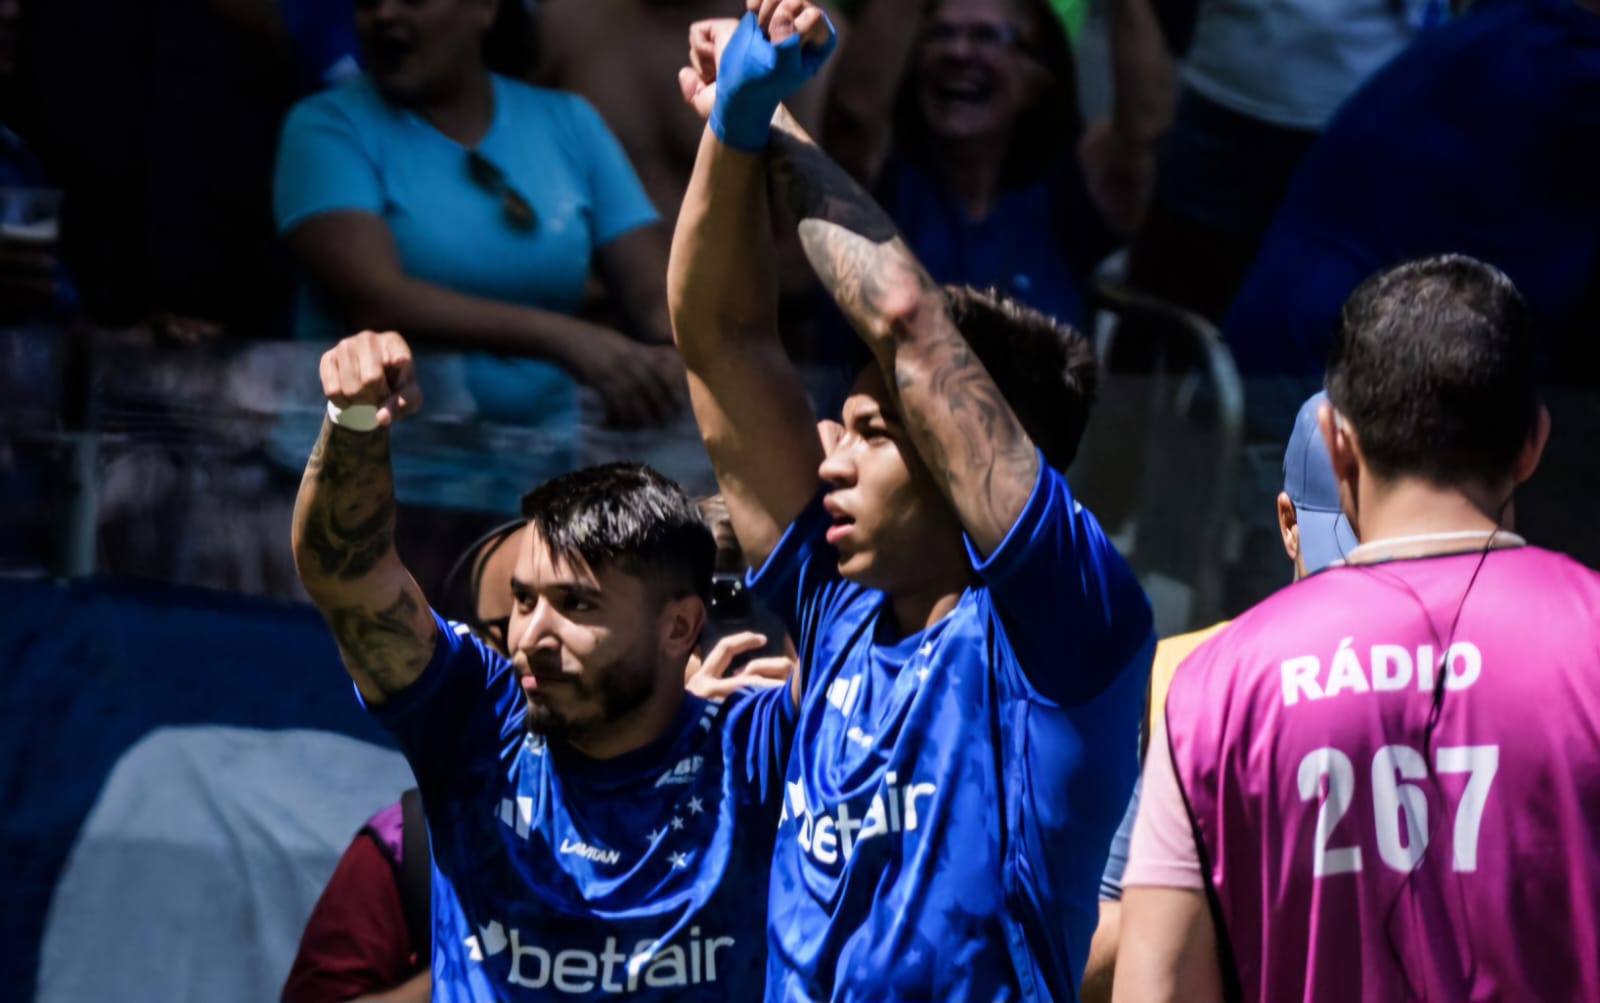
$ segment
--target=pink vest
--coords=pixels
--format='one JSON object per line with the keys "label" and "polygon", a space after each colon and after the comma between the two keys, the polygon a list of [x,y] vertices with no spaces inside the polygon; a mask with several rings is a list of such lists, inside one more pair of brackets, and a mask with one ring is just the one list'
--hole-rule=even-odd
{"label": "pink vest", "polygon": [[[1566,558],[1533,547],[1491,552],[1463,604],[1479,553],[1328,570],[1269,598],[1188,660],[1172,684],[1166,712],[1174,762],[1193,820],[1230,960],[1247,1001],[1600,1000],[1600,576]],[[1436,728],[1428,729],[1435,679],[1443,672],[1445,691]]]}

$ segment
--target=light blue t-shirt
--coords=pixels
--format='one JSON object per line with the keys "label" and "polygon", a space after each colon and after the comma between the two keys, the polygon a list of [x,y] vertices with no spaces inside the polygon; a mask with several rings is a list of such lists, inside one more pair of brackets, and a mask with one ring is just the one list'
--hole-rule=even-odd
{"label": "light blue t-shirt", "polygon": [[525,729],[525,698],[511,664],[461,628],[438,619],[440,638],[429,666],[413,685],[373,712],[396,735],[418,781],[433,852],[433,1000],[437,1003],[598,1000],[624,993],[647,1001],[747,1001],[761,998],[765,968],[765,901],[782,778],[796,716],[786,687],[740,693],[719,704],[686,694],[678,719],[657,742],[611,760],[593,760]]}
{"label": "light blue t-shirt", "polygon": [[786,619],[800,649],[806,679],[773,865],[767,999],[777,1001],[1073,1000],[1097,917],[1097,884],[1137,771],[1137,733],[1154,641],[1150,608],[1131,570],[1041,456],[1041,475],[1022,515],[987,560],[970,550],[973,580],[953,611],[927,630],[896,638],[886,594],[840,578],[837,551],[824,541],[830,518],[818,500],[796,520],[751,584]]}
{"label": "light blue t-shirt", "polygon": [[[466,294],[570,315],[579,306],[595,249],[659,218],[630,163],[598,114],[583,98],[493,76],[494,120],[476,149],[534,209],[538,224],[529,232],[509,224],[500,197],[476,184],[468,168],[468,151],[414,113],[387,102],[364,74],[298,103],[289,113],[280,140],[274,186],[276,225],[284,235],[321,212],[352,210],[376,213],[389,225],[406,275]],[[522,493],[576,462],[578,407],[575,383],[563,370],[544,362],[473,352],[420,352],[418,363],[426,415],[542,432],[531,447],[513,442],[479,445],[477,433],[457,434],[427,421],[402,423],[394,437],[396,484],[402,501],[492,512],[513,512]],[[331,305],[307,289],[297,317],[297,337],[330,343],[351,332]],[[310,450],[321,413],[306,417],[277,451],[297,465]],[[312,391],[309,410],[321,408],[321,394]]]}

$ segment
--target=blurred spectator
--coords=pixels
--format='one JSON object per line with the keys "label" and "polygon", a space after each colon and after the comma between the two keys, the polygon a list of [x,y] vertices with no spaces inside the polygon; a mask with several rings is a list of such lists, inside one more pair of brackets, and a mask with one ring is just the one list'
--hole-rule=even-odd
{"label": "blurred spectator", "polygon": [[1113,77],[1113,115],[1089,129],[1081,150],[1089,183],[1108,220],[1124,232],[1137,232],[1129,265],[1131,281],[1142,288],[1217,321],[1225,311],[1301,158],[1343,100],[1410,41],[1420,28],[1448,16],[1447,0],[1198,0],[1180,93],[1175,84],[1173,60],[1153,0],[1111,0],[1109,23]]}
{"label": "blurred spectator", "polygon": [[1600,187],[1600,142],[1600,4],[1561,0],[1497,0],[1419,41],[1353,97],[1310,152],[1223,327],[1245,372],[1290,376],[1252,379],[1250,409],[1262,422],[1271,422],[1319,376],[1345,298],[1365,276],[1408,258],[1443,251],[1467,253],[1504,269],[1523,293],[1544,337],[1544,397],[1557,428],[1540,471],[1518,498],[1518,522],[1527,536],[1600,568],[1600,535],[1586,499],[1596,466],[1592,444],[1600,431],[1600,407],[1593,392],[1600,357]]}
{"label": "blurred spectator", "polygon": [[[1345,298],[1368,275],[1412,257],[1443,251],[1466,253],[1502,268],[1521,289],[1557,356],[1591,354],[1595,340],[1593,326],[1579,321],[1600,252],[1600,18],[1576,0],[1498,0],[1420,41],[1371,81],[1345,106],[1307,158],[1224,325],[1242,370],[1320,376]],[[1568,366],[1564,372],[1593,376],[1590,366]]]}
{"label": "blurred spectator", "polygon": [[52,185],[41,162],[17,130],[29,111],[23,99],[23,81],[19,63],[24,35],[20,0],[0,0],[0,325],[59,318],[71,312],[77,297],[59,257],[60,190]]}
{"label": "blurred spectator", "polygon": [[[1255,257],[1261,239],[1303,156],[1344,99],[1405,46],[1424,27],[1449,16],[1447,0],[1196,0],[1191,25],[1175,24],[1170,4],[1147,0],[1110,0],[1109,19],[1113,100],[1111,116],[1090,126],[1079,151],[1094,199],[1114,228],[1134,236],[1125,272],[1131,285],[1219,323]],[[1107,526],[1123,528],[1136,507],[1146,456],[1149,415],[1156,386],[1143,375],[1167,369],[1182,371],[1193,359],[1155,331],[1124,325],[1111,348],[1102,414],[1125,431],[1115,449],[1090,452],[1085,497]],[[1189,38],[1181,89],[1178,85],[1169,35]],[[1280,411],[1266,423],[1274,431],[1284,425]],[[1299,387],[1287,399],[1292,407],[1306,392]]]}
{"label": "blurred spectator", "polygon": [[[401,330],[412,340],[457,354],[420,366],[433,413],[454,413],[474,422],[532,430],[538,441],[526,449],[494,449],[473,432],[455,433],[435,422],[412,423],[394,437],[395,469],[402,504],[429,514],[400,517],[401,551],[431,594],[450,559],[503,513],[515,510],[524,487],[577,464],[579,436],[578,380],[598,390],[610,420],[626,425],[657,425],[678,411],[682,369],[671,347],[664,306],[666,236],[626,157],[591,106],[578,97],[532,88],[511,78],[528,70],[525,26],[507,42],[494,0],[362,0],[355,21],[369,72],[297,104],[283,128],[274,190],[278,224],[310,282],[296,324],[299,337],[327,341],[361,328]],[[574,318],[593,260],[628,325],[628,335]],[[273,455],[297,466],[321,416],[306,415],[305,425],[277,437]]]}
{"label": "blurred spectator", "polygon": [[310,915],[280,999],[285,1003],[427,1003],[431,998],[431,863],[419,792],[413,787],[397,802],[372,815],[345,851]]}
{"label": "blurred spectator", "polygon": [[61,222],[61,250],[90,316],[102,326],[125,327],[162,314],[205,319],[244,336],[280,336],[287,332],[290,298],[287,263],[273,231],[269,199],[272,153],[278,124],[293,94],[262,38],[218,18],[208,3],[127,4],[110,0],[24,0],[27,45],[19,53],[30,129],[21,131],[66,197]]}
{"label": "blurred spectator", "polygon": [[[574,92],[591,102],[614,134],[637,170],[646,191],[669,227],[675,222],[705,125],[663,81],[674,80],[683,60],[683,34],[688,23],[738,12],[739,0],[540,0],[535,9],[539,55],[533,78],[538,85]],[[790,226],[778,226],[782,301],[780,323],[785,343],[794,357],[806,362],[815,359],[815,280]],[[789,110],[809,129],[819,121],[832,63],[788,102]],[[599,298],[593,287],[580,315],[605,323],[615,322],[615,306]],[[833,388],[819,385],[821,393]]]}
{"label": "blurred spectator", "polygon": [[871,188],[937,282],[995,289],[1064,322],[1079,322],[1084,279],[1112,243],[1089,199],[1074,152],[1080,129],[1074,62],[1064,27],[1043,0],[873,0],[863,7],[839,53],[823,129],[823,145],[862,185]]}
{"label": "blurred spectator", "polygon": [[[661,82],[674,80],[683,60],[683,37],[687,24],[736,12],[740,0],[540,0],[536,12],[539,53],[534,78],[537,84],[576,93],[592,103],[632,161],[649,196],[668,224],[675,222],[705,125],[672,89]],[[803,124],[810,125],[820,114],[825,87],[816,82],[802,89],[789,109]]]}

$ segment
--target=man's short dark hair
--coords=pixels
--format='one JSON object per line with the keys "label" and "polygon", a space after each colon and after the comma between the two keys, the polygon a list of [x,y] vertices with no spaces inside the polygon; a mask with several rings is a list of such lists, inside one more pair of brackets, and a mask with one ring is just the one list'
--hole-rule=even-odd
{"label": "man's short dark hair", "polygon": [[981,291],[965,286],[946,286],[944,290],[949,314],[998,387],[1034,444],[1042,450],[1050,466],[1063,473],[1074,459],[1084,431],[1097,386],[1098,364],[1092,344],[1077,330],[991,290]]}
{"label": "man's short dark hair", "polygon": [[695,595],[708,598],[715,555],[714,537],[698,505],[676,483],[645,465],[633,463],[613,463],[576,470],[549,480],[522,498],[522,513],[558,562],[571,562],[577,556],[595,573],[609,566],[639,578],[656,587],[663,599]]}
{"label": "man's short dark hair", "polygon": [[1412,476],[1438,485],[1493,484],[1510,474],[1539,420],[1535,380],[1536,348],[1532,322],[1526,305],[1510,280],[1495,268],[1463,255],[1447,255],[1406,263],[1369,278],[1346,300],[1326,374],[1330,401],[1355,427],[1365,460],[1379,477]]}

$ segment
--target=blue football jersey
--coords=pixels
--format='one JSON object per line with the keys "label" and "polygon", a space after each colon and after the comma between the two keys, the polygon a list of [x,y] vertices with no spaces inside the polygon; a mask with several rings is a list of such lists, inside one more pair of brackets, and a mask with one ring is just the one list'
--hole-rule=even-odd
{"label": "blue football jersey", "polygon": [[625,993],[644,1000],[751,1000],[761,997],[765,971],[765,905],[782,776],[796,715],[786,687],[743,693],[718,704],[686,694],[678,719],[655,743],[613,759],[597,760],[526,730],[524,697],[511,664],[459,627],[439,620],[440,640],[430,665],[412,686],[373,711],[398,737],[421,789],[433,857],[433,999],[438,1003],[600,999]]}
{"label": "blue football jersey", "polygon": [[788,772],[770,891],[768,1000],[907,1001],[1071,1000],[1075,995],[1097,916],[1097,890],[1108,848],[1137,773],[1137,735],[1154,641],[1150,608],[1131,571],[1066,485],[1041,459],[1042,474],[1023,512],[1003,543],[987,558],[970,551],[973,578],[952,612],[923,631],[898,637],[886,594],[842,580],[825,534],[831,520],[818,501],[797,519],[751,584],[786,619],[800,647],[805,685]]}

